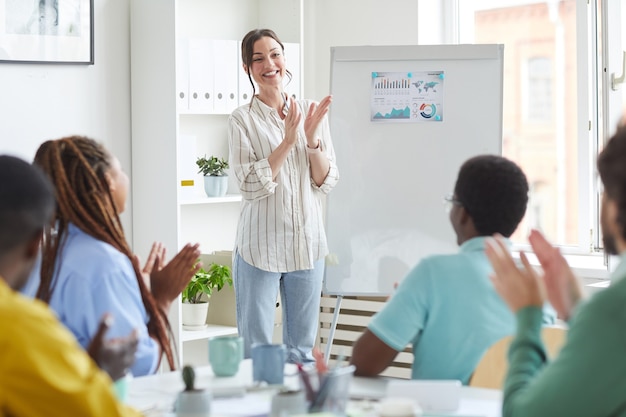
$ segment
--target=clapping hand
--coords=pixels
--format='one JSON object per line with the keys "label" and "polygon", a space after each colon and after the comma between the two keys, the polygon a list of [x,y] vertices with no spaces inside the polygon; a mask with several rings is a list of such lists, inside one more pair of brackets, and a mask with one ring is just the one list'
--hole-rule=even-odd
{"label": "clapping hand", "polygon": [[299,107],[291,96],[289,99],[289,110],[284,120],[285,124],[285,140],[289,142],[292,145],[296,143],[298,135],[297,134],[298,129],[301,119],[301,113]]}
{"label": "clapping hand", "polygon": [[201,253],[199,249],[199,244],[187,244],[171,261],[164,265],[159,255],[156,256],[154,266],[149,273],[150,285],[151,291],[157,303],[162,310],[167,313],[171,303],[182,291],[202,265],[198,260]]}
{"label": "clapping hand", "polygon": [[332,96],[329,95],[322,99],[319,104],[315,103],[311,104],[304,122],[304,127],[307,143],[312,148],[316,148],[318,139],[316,133],[319,126],[325,115],[328,113],[329,107],[332,101]]}
{"label": "clapping hand", "polygon": [[530,264],[525,254],[521,252],[521,259],[523,264],[523,268],[518,268],[513,259],[502,236],[497,235],[493,238],[487,238],[485,246],[485,252],[495,272],[490,277],[497,291],[509,306],[514,313],[525,307],[532,306],[542,307],[545,299],[545,288],[542,280]]}
{"label": "clapping hand", "polygon": [[87,352],[102,370],[108,373],[112,380],[115,381],[125,376],[129,368],[133,365],[138,345],[138,335],[135,329],[126,337],[105,340],[104,336],[113,323],[113,316],[106,314],[101,319],[98,330],[88,346]]}
{"label": "clapping hand", "polygon": [[529,236],[529,241],[544,271],[543,279],[547,293],[548,300],[558,313],[559,318],[565,320],[569,319],[574,308],[582,298],[582,293],[580,285],[576,277],[559,250],[551,245],[540,232],[536,230],[532,230]]}
{"label": "clapping hand", "polygon": [[[152,246],[147,260],[144,266],[141,270],[144,281],[149,289],[151,288],[150,276],[153,271],[160,271],[163,267],[166,254],[166,249],[161,242],[154,242]],[[138,266],[140,263],[139,256],[135,255],[134,260]]]}

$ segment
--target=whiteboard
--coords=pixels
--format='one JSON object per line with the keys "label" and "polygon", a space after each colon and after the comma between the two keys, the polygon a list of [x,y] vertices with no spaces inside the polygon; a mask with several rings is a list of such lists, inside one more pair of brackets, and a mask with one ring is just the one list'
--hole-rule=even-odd
{"label": "whiteboard", "polygon": [[[323,292],[330,295],[387,295],[422,258],[434,254],[453,253],[458,250],[455,235],[443,205],[443,197],[452,192],[459,168],[466,159],[479,154],[501,154],[502,110],[503,45],[439,45],[435,46],[368,46],[331,48],[331,93],[333,97],[329,118],[340,176],[339,182],[328,196],[326,210],[326,227],[329,251],[326,263]],[[410,77],[410,89],[424,84],[415,81],[432,73],[441,73],[437,93],[439,97],[437,120],[429,114],[429,108],[421,112],[420,120],[373,119],[375,104],[379,102],[377,77],[381,74],[405,74]]]}

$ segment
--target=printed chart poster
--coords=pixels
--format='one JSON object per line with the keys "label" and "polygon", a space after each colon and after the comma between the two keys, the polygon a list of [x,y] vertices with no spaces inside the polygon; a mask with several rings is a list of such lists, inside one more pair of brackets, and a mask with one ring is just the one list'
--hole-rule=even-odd
{"label": "printed chart poster", "polygon": [[423,71],[421,72],[372,72],[371,97],[371,121],[376,122],[443,122],[444,71]]}

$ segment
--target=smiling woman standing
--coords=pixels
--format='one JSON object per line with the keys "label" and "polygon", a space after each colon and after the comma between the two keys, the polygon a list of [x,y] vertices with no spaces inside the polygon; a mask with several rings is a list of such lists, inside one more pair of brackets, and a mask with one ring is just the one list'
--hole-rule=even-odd
{"label": "smiling woman standing", "polygon": [[280,290],[283,309],[283,341],[290,349],[297,349],[305,360],[312,360],[311,351],[316,338],[325,257],[328,252],[323,222],[322,197],[333,189],[339,178],[326,115],[332,100],[329,95],[318,103],[311,100],[294,100],[284,92],[283,83],[292,75],[287,71],[283,45],[276,34],[268,29],[255,29],[246,34],[242,42],[243,70],[247,73],[255,94],[250,103],[236,109],[229,118],[230,161],[243,198],[237,234],[233,264],[239,334],[244,337],[246,358],[250,356],[250,348],[253,343],[271,343],[274,326],[275,300]]}

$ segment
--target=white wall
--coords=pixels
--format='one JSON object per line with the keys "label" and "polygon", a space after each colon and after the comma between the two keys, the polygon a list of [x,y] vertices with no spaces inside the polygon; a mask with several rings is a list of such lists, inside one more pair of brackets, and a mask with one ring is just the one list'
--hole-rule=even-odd
{"label": "white wall", "polygon": [[[125,171],[131,176],[130,156],[130,83],[129,0],[98,0],[94,2],[95,27],[95,65],[56,65],[0,63],[0,153],[7,153],[31,160],[40,143],[47,139],[53,139],[68,135],[77,134],[89,136],[101,142],[118,157]],[[131,241],[131,203],[129,199],[126,212],[122,216],[127,237]]]}
{"label": "white wall", "polygon": [[[0,64],[0,153],[11,153],[30,160],[43,140],[74,134],[87,135],[100,141],[119,158],[125,171],[131,175],[130,134],[130,83],[129,0],[99,0],[95,3],[95,66],[76,65]],[[305,96],[319,99],[329,92],[330,46],[351,45],[400,45],[417,43],[417,2],[413,0],[389,0],[382,5],[374,0],[317,0],[304,2],[304,42],[306,53],[304,57]],[[127,238],[131,240],[131,200],[123,217]]]}
{"label": "white wall", "polygon": [[[10,153],[30,160],[43,140],[74,134],[88,135],[100,141],[119,158],[125,171],[131,175],[130,74],[129,0],[96,0],[95,5],[95,66],[78,65],[0,64],[0,153]],[[427,30],[426,24],[442,19],[442,1],[435,0],[410,0],[389,0],[383,3],[372,0],[308,0],[302,2],[304,7],[303,40],[305,54],[303,67],[305,97],[318,99],[329,93],[330,46],[374,45],[427,44],[441,42],[444,36],[442,30]],[[132,241],[131,200],[122,218],[128,239]],[[279,33],[287,42],[297,33]],[[281,0],[266,0],[267,6]]]}
{"label": "white wall", "polygon": [[330,46],[389,45],[414,45],[418,43],[418,2],[414,0],[390,0],[383,2],[372,0],[317,0],[304,2],[304,57],[303,76],[305,81],[304,92],[305,97],[319,100],[329,93],[330,53]]}

